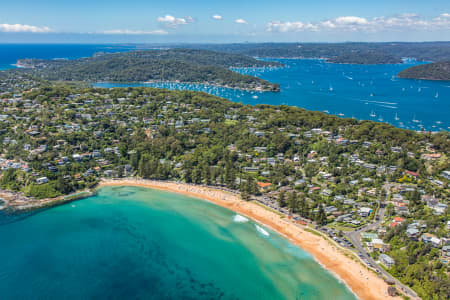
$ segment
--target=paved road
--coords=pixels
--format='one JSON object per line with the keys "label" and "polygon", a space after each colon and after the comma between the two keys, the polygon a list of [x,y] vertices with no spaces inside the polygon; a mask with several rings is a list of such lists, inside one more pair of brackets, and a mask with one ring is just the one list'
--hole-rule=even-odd
{"label": "paved road", "polygon": [[[379,208],[377,212],[378,219],[376,216],[375,221],[368,224],[358,230],[344,233],[345,237],[351,242],[359,253],[362,260],[370,267],[376,270],[386,278],[393,282],[408,296],[414,299],[420,299],[414,291],[393,277],[383,269],[372,259],[363,246],[361,240],[361,232],[365,232],[377,228],[382,223],[384,216],[386,210],[384,206],[379,203]],[[263,197],[254,197],[253,200],[256,200],[263,204],[284,214],[289,214],[287,209],[278,207],[278,204]],[[385,202],[387,202],[392,184],[387,183],[382,187],[386,192]],[[348,248],[342,239],[336,237],[336,242]],[[305,220],[297,215],[296,215],[292,215],[299,219]],[[328,233],[322,229],[320,229],[324,234],[328,235]]]}
{"label": "paved road", "polygon": [[[375,216],[375,221],[357,230],[345,233],[345,236],[352,242],[356,249],[359,253],[362,260],[368,265],[372,265],[372,267],[391,281],[396,283],[395,284],[408,296],[416,299],[420,299],[416,293],[410,288],[402,283],[398,280],[392,276],[377,264],[370,256],[363,246],[361,239],[361,233],[372,230],[379,226],[383,219],[385,212],[385,207],[381,207],[381,202],[377,213],[378,218]],[[383,187],[386,192],[385,204],[387,202],[392,184],[386,183]]]}

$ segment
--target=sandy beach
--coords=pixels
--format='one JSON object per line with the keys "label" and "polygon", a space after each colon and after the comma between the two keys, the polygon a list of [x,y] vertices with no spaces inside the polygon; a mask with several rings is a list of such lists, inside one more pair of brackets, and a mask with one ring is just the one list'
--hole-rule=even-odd
{"label": "sandy beach", "polygon": [[325,268],[336,275],[340,279],[361,299],[367,300],[384,299],[402,299],[399,297],[390,297],[387,292],[388,284],[381,278],[361,264],[356,258],[351,258],[350,254],[345,254],[343,250],[324,238],[305,230],[303,226],[294,223],[289,220],[254,203],[242,201],[238,195],[212,188],[181,183],[134,179],[123,179],[121,180],[102,180],[98,187],[107,186],[138,186],[168,191],[182,194],[206,200],[246,216],[256,221],[261,223],[284,236],[297,245],[309,253]]}

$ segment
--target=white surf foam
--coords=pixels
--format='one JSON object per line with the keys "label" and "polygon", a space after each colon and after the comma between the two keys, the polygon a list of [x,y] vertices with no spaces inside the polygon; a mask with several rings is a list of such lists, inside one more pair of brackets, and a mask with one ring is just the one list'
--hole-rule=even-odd
{"label": "white surf foam", "polygon": [[393,106],[379,104],[376,104],[379,106],[392,109],[396,109],[399,107]]}
{"label": "white surf foam", "polygon": [[367,102],[379,104],[397,105],[399,104],[395,102],[376,101],[372,100],[361,100],[359,101],[366,102]]}
{"label": "white surf foam", "polygon": [[245,223],[249,221],[247,218],[237,214],[238,215],[236,215],[233,217],[233,221],[237,223]]}
{"label": "white surf foam", "polygon": [[258,232],[264,235],[265,236],[269,236],[269,234],[266,230],[259,226],[255,224],[255,226]]}

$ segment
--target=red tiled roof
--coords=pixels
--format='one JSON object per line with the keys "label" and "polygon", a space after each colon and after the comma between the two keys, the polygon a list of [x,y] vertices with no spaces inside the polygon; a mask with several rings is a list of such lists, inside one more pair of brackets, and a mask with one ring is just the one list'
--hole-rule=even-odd
{"label": "red tiled roof", "polygon": [[407,170],[405,170],[405,173],[412,176],[417,177],[419,177],[419,174],[418,173]]}
{"label": "red tiled roof", "polygon": [[257,185],[262,188],[269,187],[267,186],[273,185],[271,183],[257,182]]}

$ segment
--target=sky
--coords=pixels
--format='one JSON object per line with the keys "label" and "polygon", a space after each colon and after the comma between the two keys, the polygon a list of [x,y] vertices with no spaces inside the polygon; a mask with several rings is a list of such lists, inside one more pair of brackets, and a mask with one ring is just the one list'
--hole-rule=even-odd
{"label": "sky", "polygon": [[228,0],[224,1],[204,0],[167,0],[161,1],[143,0],[0,0],[0,43],[168,43],[181,43],[276,42],[408,41],[450,41],[450,0],[379,0],[373,1],[357,0],[277,0]]}

